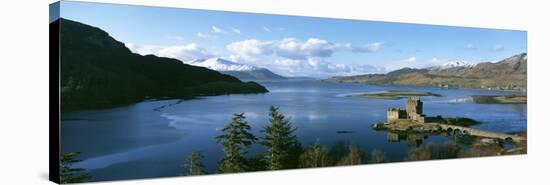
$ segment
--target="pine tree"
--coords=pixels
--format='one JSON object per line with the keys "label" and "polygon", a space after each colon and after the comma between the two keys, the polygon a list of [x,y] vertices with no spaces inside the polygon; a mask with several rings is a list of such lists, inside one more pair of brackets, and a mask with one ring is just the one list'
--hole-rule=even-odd
{"label": "pine tree", "polygon": [[187,170],[187,174],[188,176],[197,175],[202,175],[207,173],[204,170],[204,166],[202,162],[202,158],[203,158],[202,154],[198,151],[193,151],[187,159],[184,164],[184,165]]}
{"label": "pine tree", "polygon": [[293,134],[296,129],[294,129],[290,121],[282,114],[278,112],[278,108],[270,105],[269,111],[270,125],[266,125],[262,131],[265,135],[260,143],[268,148],[266,156],[268,165],[266,169],[272,170],[294,168],[297,162],[297,155],[295,151],[300,149],[299,144],[296,135]]}
{"label": "pine tree", "polygon": [[222,129],[222,134],[216,137],[217,143],[221,145],[224,155],[220,163],[219,169],[220,173],[226,173],[243,172],[248,169],[246,160],[245,156],[248,151],[248,147],[252,144],[256,142],[257,138],[253,134],[249,133],[250,127],[245,119],[244,113],[239,113],[233,115],[232,122]]}
{"label": "pine tree", "polygon": [[85,170],[81,168],[72,168],[72,165],[77,162],[79,162],[82,160],[78,160],[74,158],[80,154],[80,152],[70,152],[68,153],[64,153],[60,155],[60,183],[64,184],[65,183],[77,183],[84,182],[90,179],[91,177],[89,174],[85,173]]}
{"label": "pine tree", "polygon": [[317,167],[332,166],[334,162],[332,160],[328,153],[320,144],[320,143],[317,142],[311,146],[300,155],[298,167],[303,168],[310,168]]}

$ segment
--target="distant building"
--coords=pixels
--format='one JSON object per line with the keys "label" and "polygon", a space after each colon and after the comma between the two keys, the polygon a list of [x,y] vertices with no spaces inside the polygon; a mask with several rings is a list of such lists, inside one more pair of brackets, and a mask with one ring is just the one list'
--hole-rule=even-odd
{"label": "distant building", "polygon": [[389,108],[387,111],[387,123],[393,123],[396,121],[401,119],[406,120],[412,120],[421,123],[425,123],[426,119],[426,117],[423,113],[423,103],[420,99],[419,97],[411,97],[407,100],[406,105],[405,110],[404,110],[397,108]]}
{"label": "distant building", "polygon": [[407,113],[406,111],[398,108],[389,108],[387,112],[387,123],[392,123],[400,119],[406,119],[408,118]]}
{"label": "distant building", "polygon": [[426,117],[423,113],[423,103],[420,99],[419,97],[410,97],[407,101],[406,106],[406,110],[408,118],[408,119],[416,121],[420,123],[425,123],[425,119]]}
{"label": "distant building", "polygon": [[423,102],[421,101],[419,97],[411,97],[407,100],[406,105],[406,107],[407,115],[422,114],[423,108]]}

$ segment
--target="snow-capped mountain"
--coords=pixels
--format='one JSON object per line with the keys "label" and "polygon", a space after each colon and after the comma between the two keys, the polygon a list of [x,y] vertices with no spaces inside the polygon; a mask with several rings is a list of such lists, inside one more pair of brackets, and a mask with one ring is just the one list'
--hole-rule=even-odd
{"label": "snow-capped mountain", "polygon": [[247,71],[256,70],[260,69],[260,68],[253,66],[242,64],[241,64],[227,60],[220,58],[212,58],[208,59],[201,59],[195,60],[188,62],[188,64],[198,66],[205,67],[213,70],[220,71]]}
{"label": "snow-capped mountain", "polygon": [[476,63],[466,62],[451,62],[436,66],[432,66],[434,67],[425,68],[428,70],[428,74],[440,75],[453,76],[460,76],[464,74],[472,69],[477,65]]}
{"label": "snow-capped mountain", "polygon": [[437,66],[431,67],[431,69],[445,69],[461,67],[468,68],[472,68],[476,66],[478,64],[469,62],[455,61],[457,62],[451,62],[447,63]]}
{"label": "snow-capped mountain", "polygon": [[186,62],[187,64],[204,67],[221,72],[221,73],[233,76],[238,78],[242,80],[264,80],[281,79],[285,79],[287,78],[274,73],[267,69],[249,65],[241,64],[235,62],[220,58],[211,58],[209,59],[202,59]]}

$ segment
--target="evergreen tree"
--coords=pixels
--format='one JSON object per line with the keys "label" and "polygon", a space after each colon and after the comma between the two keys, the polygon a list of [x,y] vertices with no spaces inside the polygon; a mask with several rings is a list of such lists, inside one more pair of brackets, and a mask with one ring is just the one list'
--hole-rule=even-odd
{"label": "evergreen tree", "polygon": [[247,158],[246,162],[247,167],[247,171],[263,171],[267,170],[266,167],[268,166],[266,158],[264,153],[261,153],[254,155]]}
{"label": "evergreen tree", "polygon": [[202,175],[207,173],[204,170],[204,166],[202,162],[202,159],[203,157],[201,153],[197,151],[193,151],[187,159],[184,164],[184,165],[187,170],[187,174],[188,176],[197,175]]}
{"label": "evergreen tree", "polygon": [[246,160],[245,156],[248,151],[248,147],[258,139],[252,134],[248,132],[251,128],[248,124],[245,119],[244,113],[239,113],[233,115],[232,122],[222,129],[222,134],[216,137],[217,143],[221,145],[224,155],[220,163],[219,169],[220,173],[226,173],[243,172],[248,169]]}
{"label": "evergreen tree", "polygon": [[72,168],[72,165],[77,162],[79,162],[82,160],[78,160],[74,158],[80,154],[80,152],[68,152],[70,153],[65,153],[61,154],[60,159],[60,183],[64,184],[65,183],[77,183],[84,182],[90,179],[91,177],[89,174],[85,173],[85,169],[79,168]]}
{"label": "evergreen tree", "polygon": [[332,160],[327,151],[317,142],[311,146],[300,155],[298,167],[303,168],[310,168],[317,167],[332,166],[334,162]]}
{"label": "evergreen tree", "polygon": [[272,170],[285,169],[292,168],[296,167],[298,153],[297,155],[295,151],[300,149],[299,143],[295,134],[294,133],[295,129],[290,122],[283,114],[279,113],[278,108],[270,105],[269,111],[270,125],[266,125],[262,131],[265,135],[260,143],[268,148],[266,156],[267,160],[267,169]]}

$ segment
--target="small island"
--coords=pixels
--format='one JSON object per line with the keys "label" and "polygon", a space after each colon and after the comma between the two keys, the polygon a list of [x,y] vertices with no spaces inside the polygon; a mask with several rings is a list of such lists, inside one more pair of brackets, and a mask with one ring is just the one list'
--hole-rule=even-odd
{"label": "small island", "polygon": [[428,96],[441,97],[441,95],[439,94],[429,92],[425,92],[408,90],[390,90],[388,91],[379,92],[373,93],[367,93],[351,95],[351,96],[355,97],[368,98],[378,99],[393,100],[397,100],[409,97],[413,97],[413,96],[417,97],[424,96]]}
{"label": "small island", "polygon": [[474,103],[481,104],[526,104],[527,102],[527,96],[517,95],[473,95],[469,97],[471,97]]}
{"label": "small island", "polygon": [[407,101],[405,110],[398,108],[389,108],[387,111],[387,121],[384,123],[376,123],[372,125],[372,128],[376,130],[384,130],[399,133],[431,133],[435,134],[442,133],[450,133],[464,135],[474,136],[482,138],[488,138],[510,142],[521,142],[526,141],[526,137],[511,134],[497,133],[470,128],[468,127],[471,125],[479,124],[478,121],[468,118],[445,118],[441,116],[431,117],[427,117],[423,112],[423,103],[419,97],[410,97]]}

